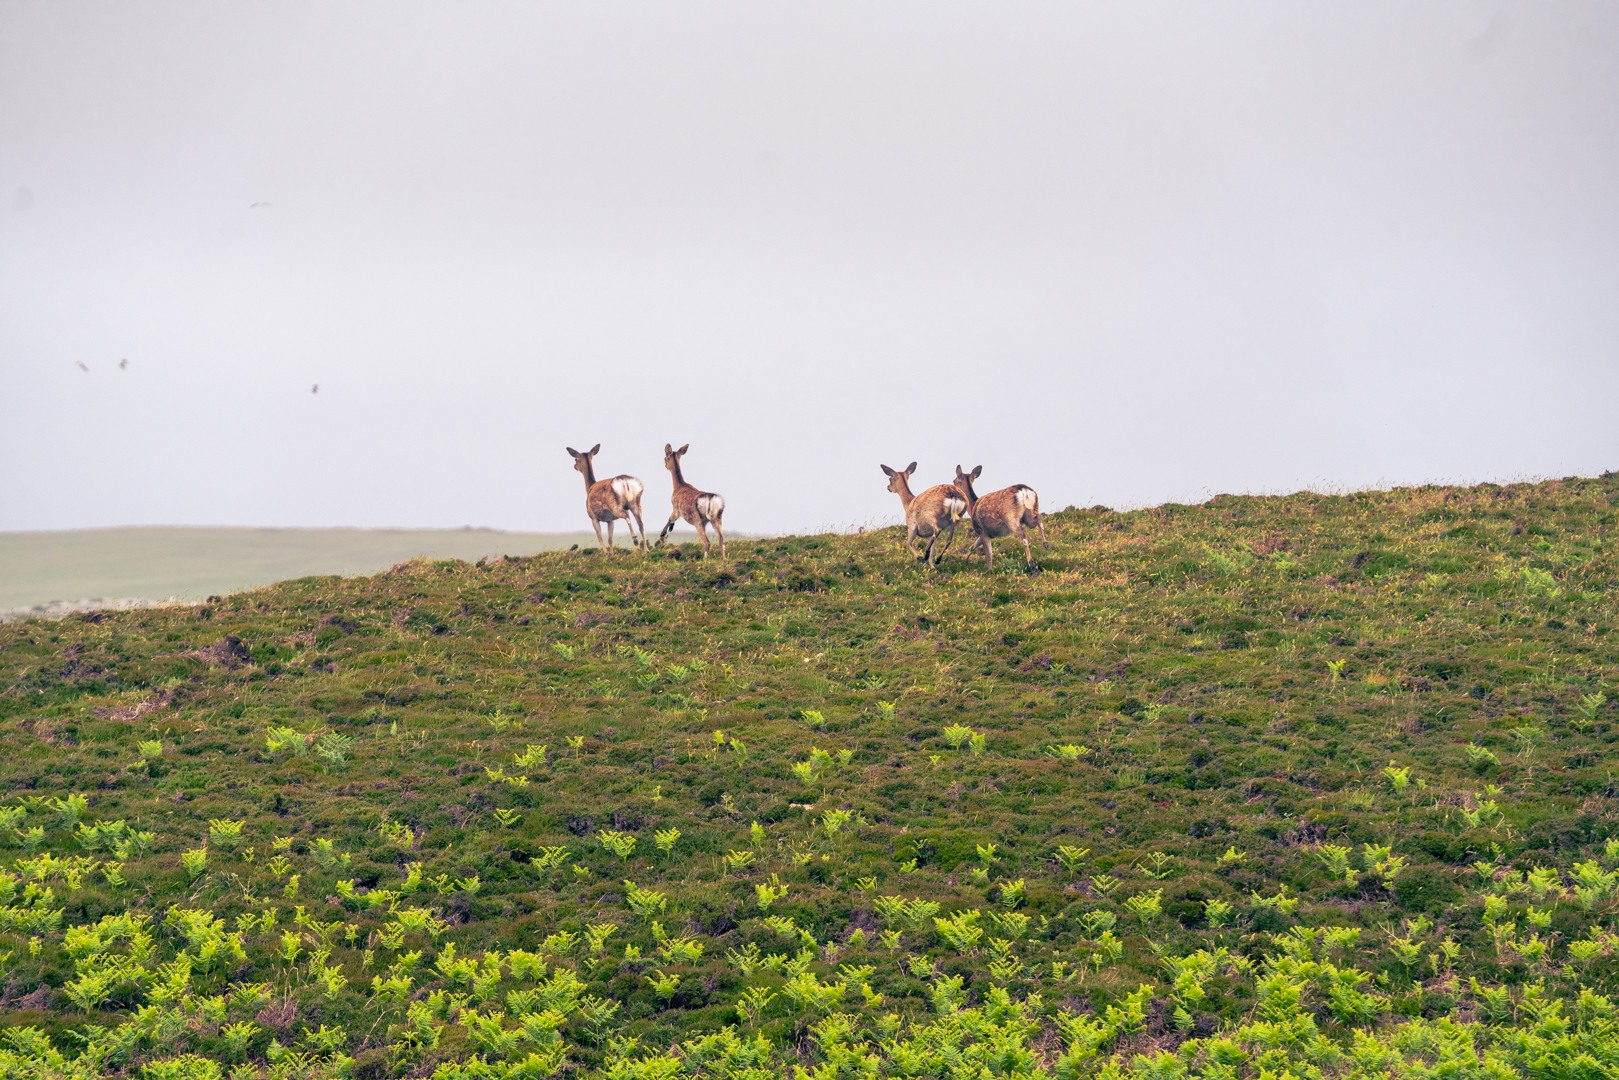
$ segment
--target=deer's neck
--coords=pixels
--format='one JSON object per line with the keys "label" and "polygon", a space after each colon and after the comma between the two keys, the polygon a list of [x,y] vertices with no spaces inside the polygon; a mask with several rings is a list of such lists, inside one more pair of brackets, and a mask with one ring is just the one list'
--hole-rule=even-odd
{"label": "deer's neck", "polygon": [[958,490],[961,490],[967,505],[967,512],[970,514],[977,501],[977,497],[973,489],[970,480],[963,485],[958,485]]}
{"label": "deer's neck", "polygon": [[587,491],[596,483],[592,464],[587,460],[582,471]]}
{"label": "deer's neck", "polygon": [[907,481],[901,476],[899,483],[899,487],[898,494],[902,503],[902,508],[908,509],[914,498]]}
{"label": "deer's neck", "polygon": [[678,489],[682,487],[689,486],[684,479],[678,460],[669,466],[672,475],[674,487]]}

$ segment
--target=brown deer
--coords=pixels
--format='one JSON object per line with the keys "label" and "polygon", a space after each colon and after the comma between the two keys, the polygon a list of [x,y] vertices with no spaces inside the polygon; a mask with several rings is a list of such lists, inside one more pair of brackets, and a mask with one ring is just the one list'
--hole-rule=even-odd
{"label": "brown deer", "polygon": [[724,541],[722,527],[722,517],[725,506],[724,498],[716,493],[702,492],[684,480],[679,459],[689,451],[689,444],[684,445],[678,450],[674,450],[671,444],[666,444],[664,462],[673,479],[672,512],[668,521],[660,533],[660,543],[673,529],[679,519],[683,518],[700,532],[705,559],[711,550],[706,528],[711,523],[718,538],[719,556],[724,558]]}
{"label": "brown deer", "polygon": [[[907,528],[906,547],[920,561],[935,565],[933,549],[941,533],[948,533],[945,546],[939,553],[940,561],[953,540],[956,523],[966,510],[968,503],[959,490],[951,484],[936,485],[915,496],[909,490],[908,479],[918,466],[914,460],[904,471],[896,471],[885,465],[880,466],[889,479],[888,490],[899,494],[904,510]],[[918,556],[914,542],[918,537],[930,538],[926,552]]]}
{"label": "brown deer", "polygon": [[992,539],[1012,535],[1018,537],[1024,544],[1028,568],[1031,573],[1038,572],[1025,530],[1026,526],[1034,526],[1039,530],[1042,543],[1048,551],[1051,547],[1044,534],[1037,493],[1027,485],[1016,484],[980,497],[973,492],[972,481],[982,473],[982,466],[977,466],[970,474],[964,473],[958,464],[954,484],[966,499],[967,514],[978,532],[974,546],[982,544],[986,559],[986,570],[992,569]]}
{"label": "brown deer", "polygon": [[[574,468],[583,475],[587,491],[587,510],[596,533],[599,545],[610,552],[612,546],[614,525],[617,519],[624,519],[634,541],[636,528],[640,531],[640,546],[646,551],[647,545],[641,513],[640,499],[644,489],[641,480],[626,474],[599,481],[595,479],[592,458],[601,450],[599,442],[589,452],[581,453],[570,447],[566,448],[574,460]],[[602,522],[607,522],[607,539],[602,541]],[[633,516],[635,528],[630,527],[629,522]]]}

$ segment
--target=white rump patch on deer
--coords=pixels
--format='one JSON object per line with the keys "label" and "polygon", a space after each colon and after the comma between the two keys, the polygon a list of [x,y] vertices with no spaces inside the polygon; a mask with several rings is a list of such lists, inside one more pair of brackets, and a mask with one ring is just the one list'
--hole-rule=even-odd
{"label": "white rump patch on deer", "polygon": [[950,497],[946,496],[945,503],[947,512],[951,518],[959,518],[966,512],[966,502],[964,498],[960,497]]}
{"label": "white rump patch on deer", "polygon": [[1032,489],[1025,487],[1016,492],[1016,501],[1020,508],[1027,510],[1036,508],[1038,502],[1038,497],[1036,492]]}
{"label": "white rump patch on deer", "polygon": [[699,515],[706,520],[712,520],[723,512],[725,505],[723,497],[717,494],[703,494],[698,497],[696,504]]}
{"label": "white rump patch on deer", "polygon": [[625,502],[633,502],[639,499],[643,492],[643,485],[639,480],[632,477],[618,477],[611,480],[612,490],[619,499]]}

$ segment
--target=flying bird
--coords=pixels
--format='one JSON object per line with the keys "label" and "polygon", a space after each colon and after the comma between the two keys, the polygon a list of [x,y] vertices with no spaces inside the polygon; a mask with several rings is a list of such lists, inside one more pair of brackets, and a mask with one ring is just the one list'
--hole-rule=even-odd
{"label": "flying bird", "polygon": [[318,394],[319,390],[319,384],[317,383],[312,386],[311,391],[312,394]]}
{"label": "flying bird", "polygon": [[119,369],[127,369],[129,362],[127,358],[125,358],[120,360],[119,365]]}
{"label": "flying bird", "polygon": [[82,371],[87,373],[90,369],[81,361],[77,361],[79,362],[75,362],[76,366]]}

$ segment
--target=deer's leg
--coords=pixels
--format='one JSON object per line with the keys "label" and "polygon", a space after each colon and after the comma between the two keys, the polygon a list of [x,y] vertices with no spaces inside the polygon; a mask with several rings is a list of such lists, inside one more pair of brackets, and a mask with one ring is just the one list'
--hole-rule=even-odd
{"label": "deer's leg", "polygon": [[660,532],[660,544],[664,540],[665,536],[671,532],[676,525],[680,515],[678,508],[673,510],[667,523]]}
{"label": "deer's leg", "polygon": [[953,519],[950,524],[944,547],[940,552],[938,558],[942,562],[943,555],[947,553],[953,541],[954,534],[958,521]]}
{"label": "deer's leg", "polygon": [[980,528],[978,533],[979,539],[985,554],[986,562],[986,572],[992,570],[992,558],[993,552],[991,539],[986,531]]}
{"label": "deer's leg", "polygon": [[722,560],[725,556],[725,551],[724,540],[721,521],[722,515],[716,515],[712,522],[718,540],[719,556]]}
{"label": "deer's leg", "polygon": [[607,550],[610,554],[614,549],[614,530],[617,519],[609,519],[607,522]]}
{"label": "deer's leg", "polygon": [[1020,523],[1017,534],[1022,541],[1025,548],[1027,564],[1028,570],[1032,573],[1037,572],[1037,568],[1033,558],[1026,530]]}
{"label": "deer's leg", "polygon": [[907,528],[906,547],[910,554],[920,560],[921,556],[918,556],[916,549],[915,542],[917,534],[917,530],[915,524],[908,524]]}
{"label": "deer's leg", "polygon": [[704,557],[705,559],[709,556],[710,546],[705,522],[699,517],[696,528],[697,527],[702,541]]}
{"label": "deer's leg", "polygon": [[[649,548],[641,515],[639,504],[637,503],[628,508],[633,517],[640,534],[640,545],[644,552],[648,552]],[[626,527],[629,528],[629,522],[626,518]]]}
{"label": "deer's leg", "polygon": [[1044,532],[1043,523],[1043,519],[1036,510],[1034,514],[1034,524],[1039,531],[1042,544],[1047,550],[1051,550],[1051,546],[1048,541]]}

